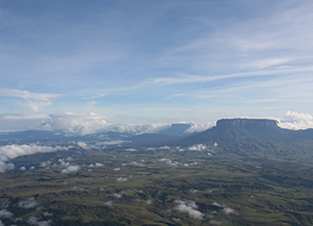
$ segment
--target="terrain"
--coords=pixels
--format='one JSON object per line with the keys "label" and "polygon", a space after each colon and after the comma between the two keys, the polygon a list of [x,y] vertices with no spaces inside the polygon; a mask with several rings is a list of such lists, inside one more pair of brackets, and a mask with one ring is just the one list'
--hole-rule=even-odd
{"label": "terrain", "polygon": [[[133,136],[127,137],[128,142],[113,146],[98,146],[89,141],[85,146],[63,144],[68,149],[53,152],[19,156],[10,160],[15,167],[13,170],[0,174],[0,219],[4,225],[176,225],[313,225],[313,169],[312,164],[313,148],[311,130],[301,131],[292,131],[279,128],[274,120],[262,120],[234,119],[232,120],[220,120],[215,127],[204,132],[178,138],[177,132]],[[154,136],[160,137],[165,135],[169,136],[160,143],[153,140]],[[141,136],[146,143],[140,140]]]}

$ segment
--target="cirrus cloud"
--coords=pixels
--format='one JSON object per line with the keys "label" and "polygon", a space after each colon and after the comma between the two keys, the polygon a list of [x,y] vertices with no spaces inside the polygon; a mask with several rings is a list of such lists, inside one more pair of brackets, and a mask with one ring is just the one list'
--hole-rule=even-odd
{"label": "cirrus cloud", "polygon": [[33,110],[34,111],[39,112],[40,107],[49,106],[52,102],[55,98],[59,98],[65,96],[61,94],[43,93],[33,93],[26,90],[11,89],[5,88],[0,88],[0,96],[4,97],[8,97],[19,98],[24,99],[26,102],[26,106]]}

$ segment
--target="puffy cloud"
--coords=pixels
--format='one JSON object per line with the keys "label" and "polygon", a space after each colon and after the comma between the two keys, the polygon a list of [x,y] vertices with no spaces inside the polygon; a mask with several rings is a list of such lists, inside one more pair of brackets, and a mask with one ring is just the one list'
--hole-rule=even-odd
{"label": "puffy cloud", "polygon": [[188,148],[189,151],[203,151],[207,149],[207,146],[203,144],[196,144]]}
{"label": "puffy cloud", "polygon": [[129,180],[126,178],[120,177],[116,179],[118,180],[116,181],[121,182],[125,182]]}
{"label": "puffy cloud", "polygon": [[97,168],[104,167],[104,164],[100,163],[96,163],[94,164],[90,164],[86,167],[93,168]]}
{"label": "puffy cloud", "polygon": [[10,212],[5,209],[2,209],[0,212],[0,218],[9,218],[13,217],[13,213]]}
{"label": "puffy cloud", "polygon": [[222,208],[221,212],[226,215],[231,215],[229,214],[234,215],[239,215],[234,209],[230,208],[225,205],[222,205],[216,202],[212,202],[214,203],[211,205],[218,206],[216,207]]}
{"label": "puffy cloud", "polygon": [[105,205],[112,207],[113,205],[112,206],[113,202],[111,200],[106,202],[105,201]]}
{"label": "puffy cloud", "polygon": [[168,165],[172,166],[176,166],[179,165],[179,162],[173,161],[169,159],[163,158],[158,161],[164,162]]}
{"label": "puffy cloud", "polygon": [[229,214],[234,215],[238,215],[238,214],[234,209],[227,207],[225,207],[222,211],[222,213],[226,215],[231,215]]}
{"label": "puffy cloud", "polygon": [[283,128],[295,130],[304,129],[313,128],[313,116],[309,114],[301,113],[294,112],[288,111],[284,116],[277,120],[279,121],[278,125]]}
{"label": "puffy cloud", "polygon": [[94,133],[103,130],[106,126],[107,128],[108,124],[105,120],[107,117],[102,115],[91,113],[87,115],[83,114],[77,114],[69,112],[58,112],[54,114],[50,114],[50,119],[44,123],[43,123],[41,127],[42,129],[51,130],[60,130],[67,133],[73,133],[81,135],[93,134]]}
{"label": "puffy cloud", "polygon": [[77,145],[82,148],[85,149],[87,147],[87,143],[80,141],[76,143],[78,144]]}
{"label": "puffy cloud", "polygon": [[204,214],[197,210],[198,208],[198,207],[194,201],[188,200],[175,200],[175,202],[177,205],[174,209],[179,212],[182,213],[186,213],[188,214],[190,218],[202,220],[204,216]]}
{"label": "puffy cloud", "polygon": [[103,167],[104,167],[104,164],[100,163],[96,163],[95,166],[96,168]]}
{"label": "puffy cloud", "polygon": [[118,132],[119,132],[139,134],[144,133],[154,133],[167,128],[170,127],[170,124],[143,124],[145,125],[137,124],[116,124],[118,125],[113,125],[107,128],[111,131]]}
{"label": "puffy cloud", "polygon": [[121,194],[115,193],[111,195],[109,195],[115,198],[119,198],[118,199],[122,198],[123,195]]}
{"label": "puffy cloud", "polygon": [[65,173],[76,172],[81,170],[81,167],[78,165],[71,165],[67,167],[66,168],[61,170],[61,173]]}
{"label": "puffy cloud", "polygon": [[31,197],[26,200],[24,201],[19,201],[18,206],[25,209],[33,208],[37,206],[38,204],[36,200],[35,201],[35,197]]}
{"label": "puffy cloud", "polygon": [[15,167],[13,163],[7,163],[0,160],[0,173],[3,173],[7,171],[13,170]]}
{"label": "puffy cloud", "polygon": [[27,169],[25,168],[27,167],[24,166],[20,167],[19,171],[20,170],[21,171],[25,171]]}
{"label": "puffy cloud", "polygon": [[42,221],[40,221],[38,217],[31,217],[29,218],[28,218],[27,222],[32,225],[37,226],[48,226],[52,224],[52,220]]}
{"label": "puffy cloud", "polygon": [[203,124],[192,122],[190,128],[189,128],[185,131],[189,133],[202,132],[206,130],[213,127],[215,124],[216,123],[211,123]]}
{"label": "puffy cloud", "polygon": [[41,129],[50,130],[60,130],[67,133],[72,133],[80,135],[84,135],[93,134],[97,132],[104,131],[122,132],[135,133],[135,134],[142,133],[150,133],[159,131],[167,125],[160,124],[138,125],[130,124],[126,125],[120,124],[113,125],[106,122],[107,116],[92,113],[88,114],[79,114],[68,112],[57,112],[53,114],[50,114],[48,119],[41,125]]}

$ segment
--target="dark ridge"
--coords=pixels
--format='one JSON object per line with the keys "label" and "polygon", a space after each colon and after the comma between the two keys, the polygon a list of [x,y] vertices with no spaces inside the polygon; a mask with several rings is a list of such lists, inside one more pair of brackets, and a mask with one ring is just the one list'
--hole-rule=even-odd
{"label": "dark ridge", "polygon": [[168,128],[163,130],[159,131],[160,134],[164,134],[176,136],[185,136],[189,134],[191,134],[186,132],[191,126],[190,124],[180,123],[176,123],[178,124],[172,124],[171,127]]}
{"label": "dark ridge", "polygon": [[133,143],[127,144],[130,146],[140,146],[144,147],[155,146],[161,146],[167,144],[165,143],[170,143],[179,140],[179,138],[178,137],[164,134],[150,133],[147,133],[139,135],[126,139],[128,140],[132,142]]}

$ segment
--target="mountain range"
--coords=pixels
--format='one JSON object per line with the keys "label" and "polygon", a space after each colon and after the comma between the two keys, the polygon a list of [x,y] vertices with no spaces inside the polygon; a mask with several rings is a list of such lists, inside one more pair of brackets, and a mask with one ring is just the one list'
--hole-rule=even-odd
{"label": "mountain range", "polygon": [[25,131],[0,134],[0,145],[19,144],[40,142],[45,144],[77,142],[77,141],[90,142],[96,142],[118,140],[128,141],[123,143],[124,147],[159,147],[164,146],[184,148],[201,144],[213,148],[216,156],[225,156],[234,155],[245,158],[254,158],[263,159],[308,161],[313,159],[313,129],[299,130],[291,130],[280,128],[276,120],[262,119],[255,119],[235,118],[233,119],[222,119],[217,121],[216,126],[199,133],[192,133],[188,131],[192,124],[173,124],[168,128],[159,131],[155,133],[145,133],[137,135],[133,133],[111,131],[81,136],[68,136],[68,135],[51,131]]}
{"label": "mountain range", "polygon": [[[295,160],[307,161],[312,159],[313,155],[313,129],[299,130],[291,130],[280,128],[276,120],[260,119],[222,119],[217,121],[216,126],[203,132],[180,138],[176,137],[169,137],[159,142],[159,145],[177,146],[186,147],[201,144],[214,148],[219,155],[224,155],[234,154],[241,157],[250,158],[284,160],[290,161]],[[155,141],[161,139],[158,133],[153,140],[153,135],[149,135],[149,140],[154,141],[149,144],[155,145]],[[134,145],[142,146],[140,142],[136,143],[139,136],[131,138],[133,146]],[[139,135],[144,139],[147,138],[143,135]]]}

